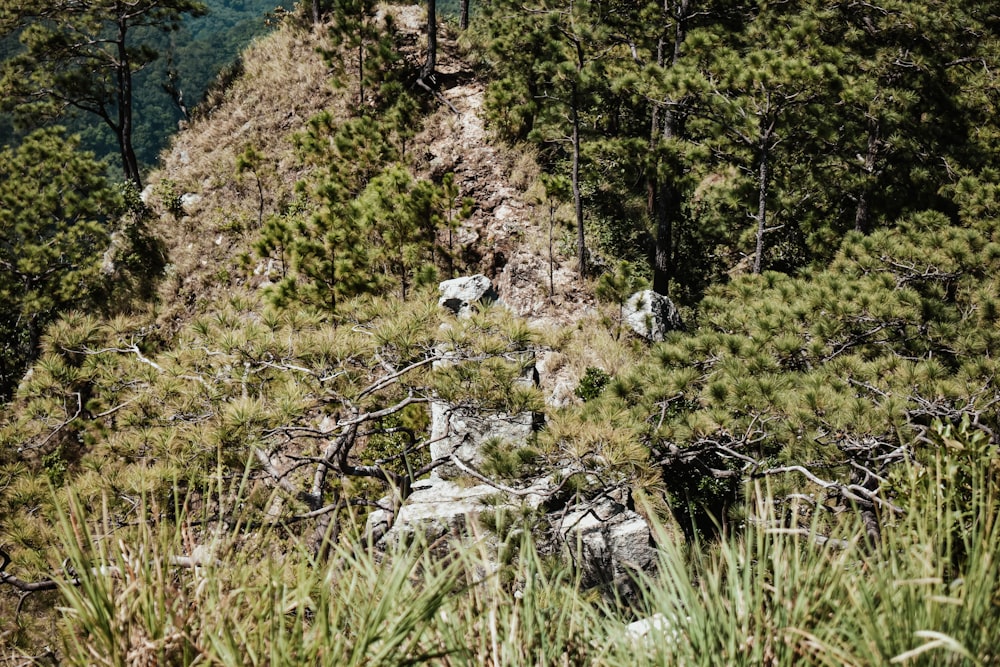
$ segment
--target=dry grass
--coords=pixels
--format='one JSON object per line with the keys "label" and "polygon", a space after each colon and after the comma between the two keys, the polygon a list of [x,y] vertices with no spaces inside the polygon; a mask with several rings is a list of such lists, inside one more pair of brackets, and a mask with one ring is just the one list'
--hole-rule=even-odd
{"label": "dry grass", "polygon": [[[161,321],[183,321],[208,307],[215,297],[243,286],[247,274],[236,259],[246,249],[258,223],[260,201],[256,181],[259,176],[264,193],[264,216],[275,212],[293,197],[295,184],[305,173],[294,152],[292,137],[310,118],[323,110],[342,111],[343,102],[330,84],[329,69],[316,49],[327,44],[320,31],[307,31],[286,21],[281,27],[251,44],[242,55],[243,75],[215,96],[212,108],[203,108],[190,125],[177,134],[162,158],[162,166],[147,179],[153,193],[149,202],[159,217],[154,229],[167,243],[171,266],[161,288]],[[237,157],[251,146],[265,157],[255,173],[236,174]],[[178,220],[166,207],[163,192],[179,196],[190,193],[198,197]]]}
{"label": "dry grass", "polygon": [[580,402],[573,392],[588,367],[600,368],[612,376],[626,372],[633,368],[646,353],[646,344],[633,336],[625,334],[616,339],[606,316],[594,311],[583,317],[573,326],[546,326],[539,329],[538,337],[541,345],[549,350],[539,356],[539,369],[542,389],[550,404],[559,405]]}
{"label": "dry grass", "polygon": [[[295,155],[292,138],[309,119],[325,109],[340,117],[347,116],[351,85],[337,90],[330,83],[330,70],[316,49],[330,46],[323,30],[304,30],[288,21],[276,31],[255,41],[242,55],[242,75],[212,97],[212,107],[203,109],[162,156],[162,166],[147,179],[153,193],[148,199],[159,217],[154,231],[166,241],[169,257],[168,275],[161,285],[159,321],[173,329],[197,314],[209,310],[220,295],[254,287],[254,278],[238,258],[248,250],[258,224],[260,201],[256,182],[259,177],[264,194],[263,215],[272,214],[294,198],[294,184],[308,174]],[[539,170],[534,153],[519,147],[499,147],[491,143],[481,111],[485,83],[476,77],[447,28],[441,30],[439,62],[442,75],[452,81],[441,93],[460,112],[456,114],[442,103],[424,121],[422,130],[411,143],[412,168],[416,176],[435,179],[454,171],[461,196],[475,199],[475,210],[456,235],[466,260],[460,271],[486,274],[497,285],[502,297],[519,315],[552,324],[569,324],[594,311],[590,288],[576,277],[572,253],[558,252],[555,274],[556,296],[548,295],[547,221],[541,219],[527,192],[535,183]],[[412,63],[419,62],[423,9],[418,6],[394,6],[386,9],[396,15],[406,59]],[[253,173],[236,174],[237,157],[251,146],[266,158]],[[169,211],[169,202],[189,194],[184,213],[179,218]]]}

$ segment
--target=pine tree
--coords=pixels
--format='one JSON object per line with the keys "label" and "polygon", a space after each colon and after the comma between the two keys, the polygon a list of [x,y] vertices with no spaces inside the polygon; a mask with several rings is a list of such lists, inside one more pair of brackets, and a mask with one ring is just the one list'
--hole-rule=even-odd
{"label": "pine tree", "polygon": [[204,4],[193,0],[135,0],[131,3],[112,0],[60,0],[56,2],[25,2],[21,0],[5,0],[0,6],[0,36],[18,32],[25,51],[4,63],[2,86],[8,103],[13,103],[20,114],[27,116],[63,111],[68,106],[97,116],[114,132],[118,145],[125,179],[141,185],[141,175],[133,144],[134,110],[133,77],[158,56],[148,45],[136,44],[136,33],[148,28],[164,31],[176,30],[184,15],[198,16],[205,12]]}
{"label": "pine tree", "polygon": [[594,295],[600,300],[612,304],[616,309],[614,320],[616,340],[620,338],[624,321],[624,309],[630,297],[636,292],[645,288],[646,281],[636,274],[633,266],[629,263],[622,261],[616,266],[614,271],[603,273],[598,280]]}
{"label": "pine tree", "polygon": [[356,80],[358,87],[358,109],[363,111],[369,102],[367,96],[368,90],[391,76],[392,65],[398,57],[393,40],[394,28],[391,15],[386,14],[383,25],[377,25],[375,13],[376,0],[335,0],[330,12],[330,34],[336,48],[332,51],[324,52],[324,56],[339,69],[341,74],[346,74],[350,58],[354,60],[355,69],[350,77]]}
{"label": "pine tree", "polygon": [[[595,85],[601,80],[603,48],[610,39],[603,27],[614,8],[603,4],[577,0],[542,0],[527,6],[496,3],[492,10],[492,50],[505,60],[495,63],[503,79],[497,88],[519,85],[522,90],[506,93],[516,101],[523,100],[522,113],[530,114],[530,138],[540,144],[557,147],[568,159],[576,228],[578,270],[581,277],[587,274],[588,254],[585,232],[583,189],[585,151],[586,117]],[[504,100],[495,100],[493,108],[502,105]]]}
{"label": "pine tree", "polygon": [[64,138],[62,127],[32,132],[15,150],[5,147],[0,151],[0,312],[4,313],[0,319],[0,398],[5,397],[16,384],[27,363],[35,357],[45,326],[67,309],[92,307],[101,302],[104,284],[100,269],[103,254],[109,243],[109,222],[120,209],[119,197],[107,184],[103,175],[103,166],[90,155],[77,151],[78,137]]}
{"label": "pine tree", "polygon": [[542,174],[540,178],[540,183],[544,192],[542,203],[546,204],[548,226],[547,245],[549,269],[549,297],[555,296],[554,280],[554,268],[555,264],[554,249],[554,235],[556,224],[556,214],[558,209],[567,198],[571,188],[568,179],[560,175]]}
{"label": "pine tree", "polygon": [[[980,166],[989,160],[973,146],[973,138],[995,124],[991,118],[978,114],[983,105],[965,106],[961,101],[964,91],[974,91],[976,96],[995,94],[997,83],[989,65],[993,59],[990,33],[996,33],[973,3],[883,2],[876,5],[838,5],[837,20],[827,23],[824,39],[845,52],[842,67],[847,85],[843,88],[840,112],[843,128],[828,168],[849,198],[839,227],[868,233],[908,212],[930,207],[940,210],[949,206],[940,199],[940,189],[953,180],[953,173],[971,161]],[[829,237],[820,237],[817,246],[829,242]]]}
{"label": "pine tree", "polygon": [[652,290],[668,296],[671,282],[676,279],[674,238],[682,216],[682,198],[688,188],[684,182],[686,143],[685,121],[689,111],[690,97],[683,91],[684,83],[678,79],[687,34],[695,16],[702,13],[693,10],[691,0],[662,1],[641,6],[639,16],[632,21],[633,30],[639,32],[632,41],[645,46],[645,53],[635,58],[639,70],[637,89],[647,98],[649,137],[648,163],[645,170],[647,210],[652,224],[654,244],[652,254],[653,281]]}
{"label": "pine tree", "polygon": [[426,32],[426,54],[425,61],[420,70],[418,81],[423,82],[428,87],[434,84],[433,78],[436,71],[437,59],[437,17],[436,0],[426,0],[427,13]]}
{"label": "pine tree", "polygon": [[752,186],[752,209],[748,215],[754,222],[752,272],[758,274],[763,271],[767,237],[780,229],[793,238],[797,233],[792,220],[773,221],[776,192],[793,184],[777,182],[775,177],[804,158],[798,148],[817,135],[827,132],[823,108],[835,100],[840,84],[836,55],[815,38],[824,16],[807,8],[795,13],[762,13],[749,24],[740,42],[723,45],[704,38],[705,59],[701,75],[699,115],[711,124],[706,130],[714,133],[713,150],[722,160],[735,164],[745,173]]}
{"label": "pine tree", "polygon": [[437,281],[437,243],[438,231],[444,221],[442,204],[444,199],[441,189],[428,181],[415,181],[406,169],[399,165],[391,165],[372,181],[358,200],[359,212],[364,223],[371,230],[380,254],[379,262],[385,266],[387,273],[397,278],[403,301],[408,298],[414,285],[424,285]]}

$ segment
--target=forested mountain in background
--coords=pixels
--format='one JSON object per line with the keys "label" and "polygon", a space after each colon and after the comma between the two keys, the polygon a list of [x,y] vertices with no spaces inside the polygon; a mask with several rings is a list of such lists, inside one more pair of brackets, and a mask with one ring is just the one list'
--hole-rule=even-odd
{"label": "forested mountain in background", "polygon": [[[216,81],[221,84],[239,71],[238,54],[249,42],[272,24],[275,10],[288,9],[295,3],[288,0],[207,0],[208,14],[201,17],[186,17],[178,31],[166,34],[150,28],[136,29],[135,42],[148,44],[160,55],[152,64],[135,76],[136,124],[134,132],[134,146],[143,169],[154,167],[159,153],[185,116],[192,113]],[[63,122],[71,132],[81,134],[81,148],[92,151],[99,157],[111,156],[113,161],[118,151],[114,136],[105,124],[91,115],[77,111],[69,113]],[[18,142],[31,128],[15,128],[13,120],[5,114],[0,119],[0,144]],[[0,59],[6,59],[18,50],[17,35],[0,40]]]}

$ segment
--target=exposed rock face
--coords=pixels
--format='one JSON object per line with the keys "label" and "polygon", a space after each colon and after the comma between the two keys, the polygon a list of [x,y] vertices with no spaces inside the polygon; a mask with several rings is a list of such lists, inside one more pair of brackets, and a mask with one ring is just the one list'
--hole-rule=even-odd
{"label": "exposed rock face", "polygon": [[624,310],[624,322],[637,334],[653,342],[662,342],[669,331],[681,329],[683,325],[676,307],[669,298],[651,290],[645,290],[633,294],[626,303]]}
{"label": "exposed rock face", "polygon": [[[524,445],[544,423],[543,415],[531,412],[515,414],[487,411],[480,408],[458,405],[451,405],[444,401],[436,400],[431,402],[431,436],[430,453],[432,461],[454,457],[478,470],[483,460],[481,452],[485,443],[491,440]],[[509,361],[520,364],[524,370],[517,382],[537,386],[539,379],[533,351],[526,351],[509,354]],[[452,463],[446,463],[435,469],[432,476],[447,479],[461,476],[461,471]],[[435,368],[455,363],[445,352],[445,358],[435,362]]]}
{"label": "exposed rock face", "polygon": [[390,527],[388,513],[383,510],[372,512],[367,518],[367,530],[370,535],[382,535],[382,544],[391,543],[419,532],[423,533],[429,542],[449,533],[462,534],[470,521],[473,521],[486,506],[486,501],[497,493],[495,489],[487,485],[464,487],[451,481],[439,479],[420,481],[402,506]]}
{"label": "exposed rock face", "polygon": [[[535,543],[540,552],[560,555],[580,569],[585,587],[597,587],[622,599],[635,597],[636,573],[652,573],[656,567],[656,550],[650,527],[644,518],[631,509],[629,496],[598,488],[597,480],[588,478],[589,491],[585,498],[567,491],[550,476],[506,484],[488,481],[481,473],[485,459],[484,446],[488,441],[500,441],[516,446],[528,444],[543,422],[543,415],[530,412],[508,414],[437,400],[431,402],[431,435],[430,452],[432,460],[442,462],[428,479],[418,482],[393,517],[388,511],[373,512],[368,519],[368,533],[376,544],[384,548],[420,535],[430,543],[447,544],[449,537],[458,541],[482,540],[496,548],[503,536],[491,534],[476,522],[484,512],[532,513],[536,520]],[[461,316],[470,313],[475,304],[497,299],[489,280],[483,275],[441,282],[439,303]],[[538,375],[533,351],[512,353],[510,360],[525,371],[519,382],[538,384]],[[443,350],[437,366],[462,363]],[[583,471],[563,470],[560,478]],[[461,484],[463,478],[474,482]]]}
{"label": "exposed rock face", "polygon": [[[482,449],[485,442],[494,439],[509,443],[527,443],[541,424],[541,416],[528,412],[511,415],[504,413],[487,413],[464,407],[454,407],[437,400],[431,404],[432,419],[432,440],[430,451],[432,461],[449,458],[453,455],[477,470],[482,462]],[[444,479],[459,477],[463,473],[453,464],[444,464],[435,469],[434,475]]]}
{"label": "exposed rock face", "polygon": [[367,527],[369,535],[381,535],[380,544],[384,546],[408,539],[420,532],[430,543],[449,534],[459,538],[469,534],[471,526],[484,511],[506,509],[517,509],[523,504],[535,510],[545,501],[549,480],[540,480],[533,488],[536,493],[529,489],[521,496],[513,498],[487,483],[471,486],[462,485],[453,481],[433,477],[417,483],[412,493],[400,508],[392,527],[388,526],[389,514],[381,510],[371,513],[368,518]]}
{"label": "exposed rock face", "polygon": [[[474,486],[464,485],[453,480],[432,477],[418,483],[392,521],[388,512],[380,510],[369,514],[367,532],[380,548],[411,541],[418,534],[429,544],[441,543],[442,538],[460,541],[485,540],[488,553],[504,536],[494,535],[476,523],[484,513],[508,511],[518,515],[529,509],[542,514],[535,537],[535,545],[541,553],[558,554],[581,571],[583,586],[600,590],[619,599],[634,599],[638,595],[636,574],[654,574],[657,566],[657,552],[650,527],[644,518],[615,500],[603,495],[598,501],[577,501],[569,506],[554,510],[550,507],[556,487],[551,477],[541,478],[515,492],[500,485],[482,483]],[[494,563],[486,565],[489,570],[500,566]]]}
{"label": "exposed rock face", "polygon": [[653,574],[657,561],[655,545],[649,524],[643,517],[615,500],[606,497],[595,503],[582,504],[568,512],[559,524],[558,531],[565,546],[565,551],[583,574],[583,586],[610,589],[626,599],[635,595],[635,575],[639,573]]}
{"label": "exposed rock face", "polygon": [[480,273],[473,276],[457,278],[441,282],[439,286],[440,297],[439,304],[449,309],[460,317],[468,316],[477,304],[486,304],[498,301],[499,297],[488,278]]}

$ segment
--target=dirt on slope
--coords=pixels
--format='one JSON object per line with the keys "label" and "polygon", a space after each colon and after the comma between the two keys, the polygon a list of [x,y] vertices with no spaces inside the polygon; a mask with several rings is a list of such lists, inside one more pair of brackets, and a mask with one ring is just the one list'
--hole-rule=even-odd
{"label": "dirt on slope", "polygon": [[[548,207],[532,201],[531,191],[540,172],[530,147],[505,147],[492,140],[483,114],[486,83],[462,57],[452,30],[439,31],[438,76],[439,109],[426,121],[423,131],[415,137],[415,143],[425,150],[415,168],[435,180],[452,171],[461,197],[471,197],[476,203],[472,214],[461,226],[457,238],[470,264],[493,281],[503,301],[533,324],[567,325],[595,312],[592,295],[576,272],[576,261],[572,251],[574,241],[562,225],[556,227],[552,268],[552,295],[550,289]],[[421,7],[404,8],[399,17],[404,30],[422,32],[425,15]]]}

